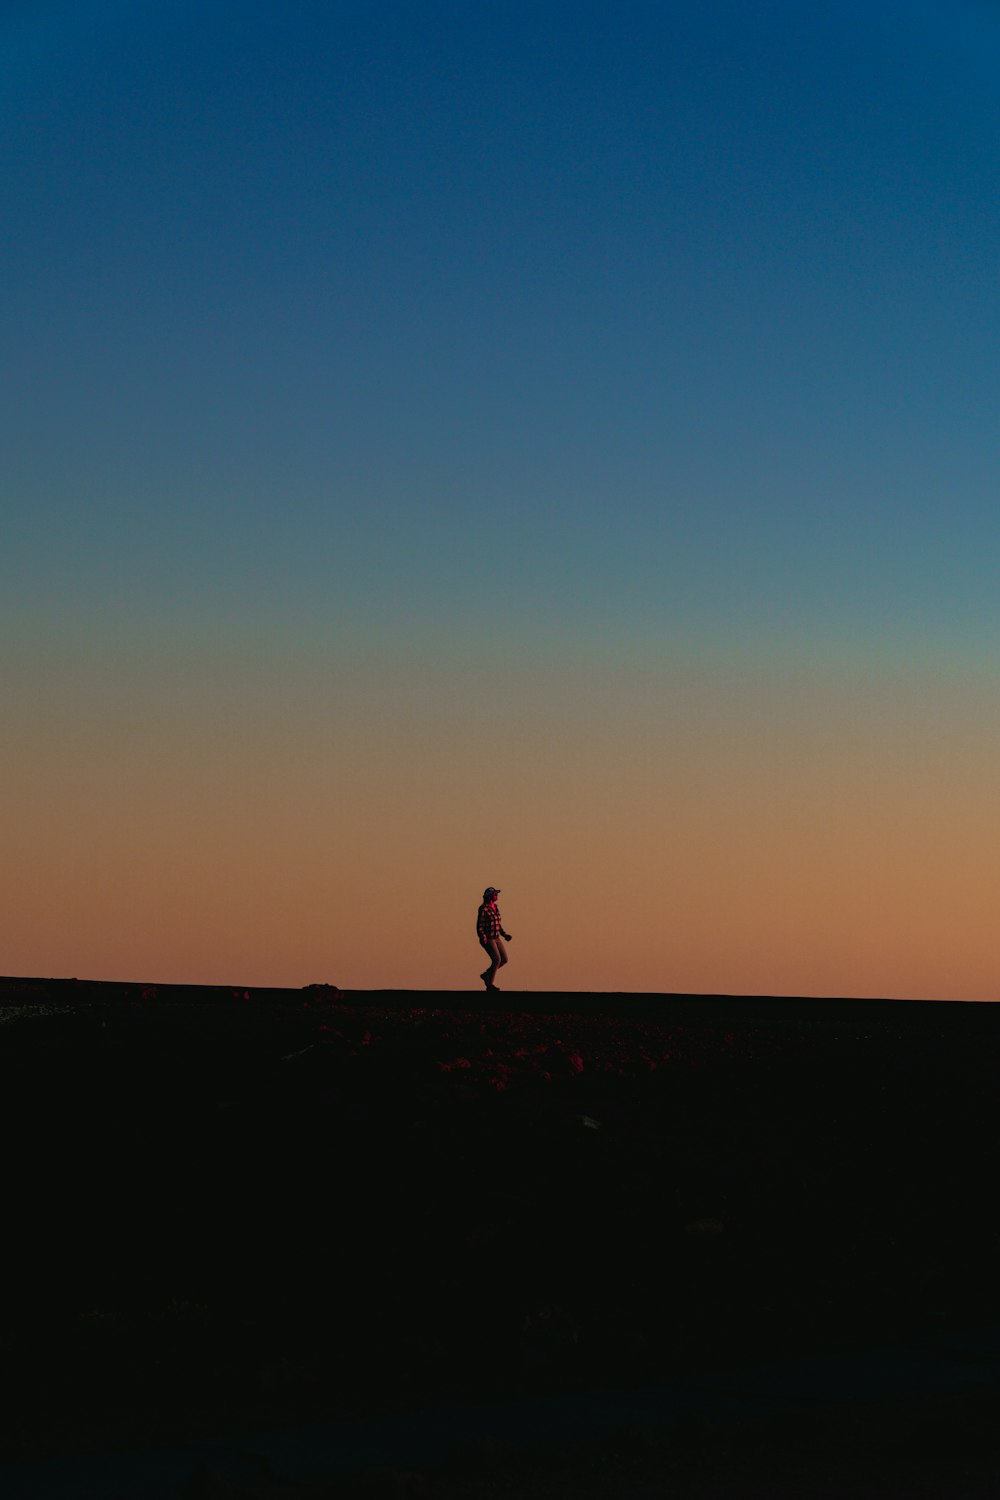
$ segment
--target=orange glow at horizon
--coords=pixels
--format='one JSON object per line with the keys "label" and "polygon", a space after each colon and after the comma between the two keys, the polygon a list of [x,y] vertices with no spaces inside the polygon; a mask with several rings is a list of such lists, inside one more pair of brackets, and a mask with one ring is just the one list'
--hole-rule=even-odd
{"label": "orange glow at horizon", "polygon": [[169,982],[297,985],[326,979],[345,988],[477,989],[476,908],[486,883],[500,885],[504,922],[514,936],[505,982],[510,989],[616,990],[991,999],[996,991],[992,917],[1000,855],[988,833],[1000,795],[1000,772],[992,765],[989,715],[974,684],[946,689],[965,701],[961,743],[949,728],[955,713],[927,717],[927,682],[858,685],[832,674],[822,683],[763,668],[748,673],[591,674],[589,679],[525,678],[500,707],[486,702],[470,676],[420,700],[378,680],[336,699],[336,713],[288,713],[282,700],[194,701],[139,721],[103,707],[57,739],[28,733],[24,711],[13,734],[3,899],[8,924],[3,972]]}

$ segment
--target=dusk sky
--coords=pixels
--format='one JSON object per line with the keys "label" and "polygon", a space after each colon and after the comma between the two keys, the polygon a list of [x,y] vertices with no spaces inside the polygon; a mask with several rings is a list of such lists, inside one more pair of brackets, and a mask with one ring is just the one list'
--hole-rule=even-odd
{"label": "dusk sky", "polygon": [[477,989],[476,905],[492,883],[513,941],[504,987],[996,999],[1000,989],[1000,9],[992,0],[730,0],[480,4],[366,0],[12,0],[0,17],[3,530],[0,551],[3,973],[192,983]]}

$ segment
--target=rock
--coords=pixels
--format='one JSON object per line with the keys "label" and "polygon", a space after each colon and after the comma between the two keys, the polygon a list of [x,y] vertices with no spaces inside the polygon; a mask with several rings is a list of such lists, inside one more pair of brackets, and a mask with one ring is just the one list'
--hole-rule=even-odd
{"label": "rock", "polygon": [[303,991],[308,1001],[315,1001],[321,1003],[336,1003],[343,999],[342,991],[335,985],[328,983],[314,983],[303,986]]}
{"label": "rock", "polygon": [[724,1231],[723,1221],[713,1217],[706,1217],[684,1224],[684,1233],[691,1235],[704,1237],[718,1235]]}

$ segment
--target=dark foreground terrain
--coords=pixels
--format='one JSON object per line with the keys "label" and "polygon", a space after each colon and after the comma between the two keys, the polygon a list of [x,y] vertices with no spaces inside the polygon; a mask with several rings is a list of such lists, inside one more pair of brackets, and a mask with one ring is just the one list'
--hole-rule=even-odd
{"label": "dark foreground terrain", "polygon": [[[399,994],[181,989],[0,980],[0,1072],[5,1147],[0,1432],[4,1457],[19,1459],[190,1439],[220,1432],[401,1413],[456,1399],[491,1401],[669,1382],[717,1370],[1000,1325],[998,1014],[993,1006],[632,996]],[[476,1462],[462,1479],[395,1476],[386,1494],[757,1494],[753,1456],[775,1442],[769,1430],[728,1428],[726,1437],[688,1430],[667,1452],[648,1436],[565,1462],[557,1475]],[[909,1428],[894,1450],[916,1466],[907,1493],[988,1494],[999,1472],[989,1440],[1000,1408],[989,1384],[971,1399],[884,1413],[879,1431]],[[788,1469],[789,1493],[896,1493],[835,1478],[845,1430],[876,1442],[867,1420],[838,1412],[832,1437],[816,1412],[788,1445],[827,1447],[826,1490]],[[941,1416],[971,1465],[965,1481],[936,1479],[918,1444]],[[195,1496],[280,1493],[252,1479],[205,1481]],[[785,1493],[771,1474],[758,1493]]]}

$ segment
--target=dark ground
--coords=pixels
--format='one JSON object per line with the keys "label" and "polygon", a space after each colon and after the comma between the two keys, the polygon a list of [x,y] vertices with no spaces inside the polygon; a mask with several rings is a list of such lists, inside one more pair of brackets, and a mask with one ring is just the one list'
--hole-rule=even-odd
{"label": "dark ground", "polygon": [[[502,1010],[487,1010],[483,995],[197,990],[0,980],[0,1097],[5,1139],[0,1457],[23,1458],[181,1440],[222,1431],[388,1413],[454,1398],[490,1399],[667,1382],[715,1369],[1000,1324],[998,1012],[992,1005],[504,994]],[[634,1442],[561,1458],[552,1474],[480,1455],[460,1477],[387,1478],[386,1494],[785,1494],[891,1494],[907,1452],[906,1494],[994,1494],[997,1394],[989,1389],[942,1403],[885,1406],[877,1431],[907,1430],[882,1488],[836,1478],[838,1454],[869,1452],[867,1475],[882,1473],[871,1419],[844,1408],[784,1424],[789,1455],[825,1452],[823,1474],[756,1477],[754,1454],[775,1451],[765,1423]],[[972,1466],[959,1487],[954,1454],[939,1482],[919,1437],[935,1431]],[[251,1486],[203,1494],[280,1493]]]}

